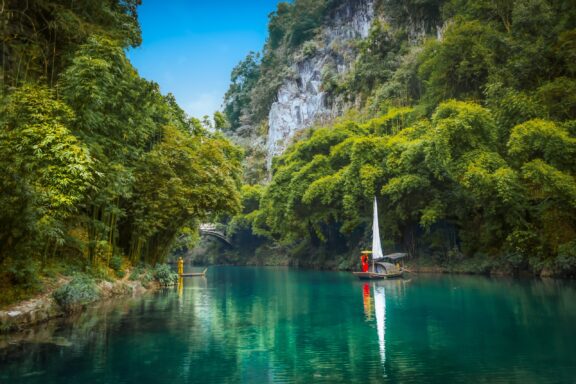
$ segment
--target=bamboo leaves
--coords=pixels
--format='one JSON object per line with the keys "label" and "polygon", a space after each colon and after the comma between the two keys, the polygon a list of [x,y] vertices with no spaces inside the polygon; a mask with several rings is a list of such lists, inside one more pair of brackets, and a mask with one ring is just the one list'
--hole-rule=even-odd
{"label": "bamboo leaves", "polygon": [[384,128],[392,116],[401,116],[405,111],[393,111],[362,124],[349,122],[309,132],[309,138],[292,146],[278,159],[271,185],[263,192],[254,228],[264,228],[277,239],[287,242],[304,239],[327,243],[334,240],[333,227],[349,235],[369,220],[372,196],[377,196],[383,207],[385,231],[398,234],[415,226],[423,229],[434,247],[438,238],[457,231],[463,252],[511,252],[516,255],[514,260],[526,260],[525,245],[529,242],[540,250],[540,256],[554,254],[570,240],[576,229],[574,221],[576,194],[574,174],[574,138],[567,128],[551,121],[531,120],[514,127],[508,135],[508,146],[501,142],[501,132],[491,112],[477,104],[458,101],[449,101],[439,105],[430,119],[406,119],[396,129]]}

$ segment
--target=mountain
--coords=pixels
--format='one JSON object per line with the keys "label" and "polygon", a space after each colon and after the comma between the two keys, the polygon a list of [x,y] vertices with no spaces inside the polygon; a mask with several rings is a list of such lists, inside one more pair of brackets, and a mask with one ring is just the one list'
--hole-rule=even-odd
{"label": "mountain", "polygon": [[261,54],[252,54],[234,70],[224,112],[231,122],[225,133],[246,149],[244,163],[243,212],[228,220],[231,239],[260,255],[280,255],[293,264],[338,268],[353,268],[358,250],[366,243],[371,221],[371,203],[375,195],[382,209],[381,225],[385,248],[407,251],[427,263],[470,272],[506,271],[564,275],[576,274],[576,65],[576,8],[573,0],[395,0],[317,1],[297,0],[290,4],[280,3],[270,18],[268,39]]}
{"label": "mountain", "polygon": [[[269,36],[261,54],[252,53],[232,71],[231,84],[224,101],[226,116],[230,123],[226,133],[247,150],[247,181],[252,183],[264,180],[271,170],[273,156],[281,154],[299,132],[314,125],[323,125],[344,114],[347,110],[364,106],[367,102],[354,86],[367,81],[371,92],[376,84],[383,83],[403,62],[413,58],[411,48],[419,46],[427,37],[440,38],[443,24],[439,14],[443,0],[414,1],[366,0],[324,0],[320,1],[300,0],[293,3],[280,3],[277,10],[270,15]],[[389,66],[384,68],[373,68],[368,76],[357,73],[374,60],[381,60]]]}
{"label": "mountain", "polygon": [[367,37],[375,15],[374,0],[361,0],[346,2],[329,11],[322,26],[312,40],[306,41],[302,49],[304,55],[293,57],[290,76],[286,78],[280,87],[268,115],[268,124],[269,128],[266,143],[267,166],[270,170],[272,157],[282,153],[286,146],[296,133],[315,124],[341,115],[346,104],[342,100],[331,98],[323,83],[328,76],[341,76],[349,71],[356,57],[356,51],[354,43]]}

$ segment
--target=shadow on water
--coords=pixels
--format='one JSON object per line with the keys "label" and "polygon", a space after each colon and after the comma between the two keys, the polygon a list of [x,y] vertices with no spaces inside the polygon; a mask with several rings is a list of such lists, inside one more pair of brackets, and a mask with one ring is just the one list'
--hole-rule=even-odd
{"label": "shadow on water", "polygon": [[528,281],[465,276],[416,276],[410,279],[364,283],[345,273],[294,270],[286,268],[217,267],[209,270],[207,278],[185,278],[178,287],[140,298],[117,301],[97,306],[71,318],[49,322],[23,334],[0,337],[0,382],[59,383],[65,377],[68,382],[119,383],[326,382],[443,382],[569,382],[576,374],[576,329],[576,289],[572,282],[550,280]]}

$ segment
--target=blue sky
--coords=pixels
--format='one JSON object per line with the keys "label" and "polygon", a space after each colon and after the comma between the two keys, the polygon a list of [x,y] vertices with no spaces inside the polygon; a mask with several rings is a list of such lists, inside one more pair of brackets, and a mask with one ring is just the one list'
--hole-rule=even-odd
{"label": "blue sky", "polygon": [[180,106],[191,116],[200,117],[221,109],[222,99],[229,85],[231,69],[251,51],[260,51],[265,41],[267,30],[268,14],[276,9],[277,0],[251,0],[245,1],[223,0],[144,0],[139,9],[139,18],[142,29],[143,41],[141,46],[128,52],[130,59],[142,77],[159,83],[163,94],[170,92],[174,94]]}

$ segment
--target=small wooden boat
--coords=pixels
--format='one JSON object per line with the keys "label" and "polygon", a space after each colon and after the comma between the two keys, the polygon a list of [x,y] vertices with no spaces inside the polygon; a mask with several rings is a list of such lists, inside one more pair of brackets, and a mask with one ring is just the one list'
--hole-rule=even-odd
{"label": "small wooden boat", "polygon": [[406,271],[401,263],[398,262],[408,254],[402,253],[395,253],[393,254],[385,255],[377,259],[373,259],[372,267],[366,272],[353,272],[354,275],[363,280],[382,279],[401,278]]}
{"label": "small wooden boat", "polygon": [[378,218],[378,211],[376,198],[374,198],[373,226],[372,247],[372,251],[363,251],[362,253],[366,255],[372,254],[372,265],[368,267],[367,271],[352,273],[362,280],[383,279],[398,278],[403,276],[404,271],[405,271],[402,260],[407,254],[405,253],[396,253],[385,255],[383,254],[380,240]]}
{"label": "small wooden boat", "polygon": [[205,274],[207,270],[207,268],[202,271],[203,272],[199,272],[193,273],[195,272],[189,273],[184,273],[179,276],[181,277],[188,277],[201,276],[205,276]]}

